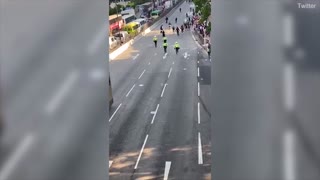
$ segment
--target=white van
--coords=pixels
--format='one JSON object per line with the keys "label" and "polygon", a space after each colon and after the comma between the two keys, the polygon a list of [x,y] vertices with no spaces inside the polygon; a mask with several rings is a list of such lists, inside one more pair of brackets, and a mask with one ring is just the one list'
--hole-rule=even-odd
{"label": "white van", "polygon": [[145,25],[147,22],[147,20],[143,18],[138,18],[140,19],[135,19],[137,20],[133,21],[139,24],[138,32],[140,32],[144,30]]}

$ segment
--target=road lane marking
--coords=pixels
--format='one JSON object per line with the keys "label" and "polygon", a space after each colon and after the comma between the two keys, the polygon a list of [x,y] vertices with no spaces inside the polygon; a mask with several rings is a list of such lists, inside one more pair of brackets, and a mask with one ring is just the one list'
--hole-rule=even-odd
{"label": "road lane marking", "polygon": [[108,25],[106,25],[104,24],[100,31],[97,33],[93,40],[89,45],[87,49],[87,53],[91,55],[95,53],[102,44],[105,40],[106,42],[107,37],[107,33]]}
{"label": "road lane marking", "polygon": [[142,147],[140,151],[139,156],[135,165],[134,169],[137,169],[138,164],[140,160],[142,154],[146,143],[148,138],[148,134],[147,134]]}
{"label": "road lane marking", "polygon": [[48,114],[52,114],[60,105],[61,104],[63,99],[64,99],[78,79],[79,75],[78,71],[74,70],[70,72],[67,77],[59,88],[56,92],[57,92],[52,98],[47,105],[45,109]]}
{"label": "road lane marking", "polygon": [[133,59],[134,60],[140,55],[138,54],[134,56]]}
{"label": "road lane marking", "polygon": [[173,65],[176,63],[172,62]]}
{"label": "road lane marking", "polygon": [[104,79],[106,76],[105,72],[101,69],[95,68],[97,69],[92,70],[89,74],[89,77],[94,80],[96,81],[99,80]]}
{"label": "road lane marking", "polygon": [[199,65],[199,60],[197,62]]}
{"label": "road lane marking", "polygon": [[142,77],[146,70],[144,70],[141,74],[138,79],[140,79]]}
{"label": "road lane marking", "polygon": [[147,64],[150,65],[152,63],[150,62]]}
{"label": "road lane marking", "polygon": [[294,67],[292,63],[286,63],[284,66],[284,88],[284,101],[285,107],[287,111],[291,111],[294,110],[295,106],[295,74]]}
{"label": "road lane marking", "polygon": [[283,26],[283,38],[285,39],[283,39],[285,47],[286,46],[292,46],[294,43],[294,20],[292,15],[290,14],[288,14],[284,16],[283,21],[284,21],[283,24],[284,28]]}
{"label": "road lane marking", "polygon": [[199,67],[197,68],[198,72],[198,77],[200,77],[200,72]]}
{"label": "road lane marking", "polygon": [[203,159],[202,148],[201,139],[201,135],[199,131],[198,133],[198,164],[203,164]]}
{"label": "road lane marking", "polygon": [[200,83],[198,81],[198,97],[200,97]]}
{"label": "road lane marking", "polygon": [[110,118],[109,121],[110,122],[119,109],[121,107],[122,103],[117,107],[117,108]]}
{"label": "road lane marking", "polygon": [[165,166],[164,179],[164,180],[168,180],[169,173],[171,165],[171,162],[170,161],[166,161]]}
{"label": "road lane marking", "polygon": [[162,98],[166,87],[168,84],[166,83],[163,88],[161,95]]}
{"label": "road lane marking", "polygon": [[113,162],[114,161],[109,161],[109,168],[110,168]]}
{"label": "road lane marking", "polygon": [[145,86],[143,84],[139,84],[140,88],[141,87]]}
{"label": "road lane marking", "polygon": [[200,124],[200,103],[198,101],[198,109],[197,107],[198,111],[198,124]]}
{"label": "road lane marking", "polygon": [[284,180],[296,180],[296,173],[295,175],[296,169],[296,163],[295,142],[295,138],[294,134],[292,130],[286,130],[283,137],[283,150],[284,164],[283,162],[284,168]]}
{"label": "road lane marking", "polygon": [[24,138],[19,144],[15,150],[12,154],[8,159],[4,165],[0,172],[0,180],[7,180],[19,163],[23,156],[31,147],[34,144],[35,140],[35,136],[32,134],[28,134],[28,135],[24,137]]}
{"label": "road lane marking", "polygon": [[156,110],[154,112],[153,117],[151,123],[152,125],[157,114],[159,106],[159,104],[157,104]]}
{"label": "road lane marking", "polygon": [[170,76],[172,71],[172,67],[171,67],[168,75],[168,79]]}
{"label": "road lane marking", "polygon": [[188,55],[187,56],[187,52],[184,53],[184,58],[186,59]]}
{"label": "road lane marking", "polygon": [[163,57],[163,59],[165,59],[167,55],[167,53],[165,53]]}
{"label": "road lane marking", "polygon": [[127,98],[136,85],[135,83],[126,95]]}

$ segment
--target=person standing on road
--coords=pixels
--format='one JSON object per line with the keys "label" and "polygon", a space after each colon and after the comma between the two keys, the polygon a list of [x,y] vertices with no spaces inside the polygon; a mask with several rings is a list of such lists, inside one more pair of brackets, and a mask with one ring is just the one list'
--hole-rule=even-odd
{"label": "person standing on road", "polygon": [[175,23],[177,23],[177,16],[175,19]]}
{"label": "person standing on road", "polygon": [[174,48],[176,51],[176,53],[177,55],[180,48],[180,46],[178,42],[175,42]]}
{"label": "person standing on road", "polygon": [[181,14],[181,8],[179,9],[180,11]]}
{"label": "person standing on road", "polygon": [[163,37],[163,42],[166,43],[167,41],[167,37]]}
{"label": "person standing on road", "polygon": [[157,38],[158,37],[154,36],[153,41],[155,45],[156,49],[157,47]]}
{"label": "person standing on road", "polygon": [[208,44],[208,59],[211,59],[211,55],[210,57],[211,51],[211,46],[209,42]]}
{"label": "person standing on road", "polygon": [[179,27],[177,27],[176,30],[178,37],[179,35]]}
{"label": "person standing on road", "polygon": [[166,17],[166,20],[165,18],[166,21],[166,25],[168,22],[168,17]]}
{"label": "person standing on road", "polygon": [[164,38],[166,35],[165,36],[165,32],[166,31],[162,30],[162,34]]}
{"label": "person standing on road", "polygon": [[173,33],[175,32],[175,26],[172,27]]}
{"label": "person standing on road", "polygon": [[184,29],[184,26],[182,24],[180,28],[181,29],[181,33],[183,33]]}
{"label": "person standing on road", "polygon": [[169,29],[171,29],[171,22],[169,22]]}
{"label": "person standing on road", "polygon": [[164,53],[167,53],[167,46],[168,46],[167,42],[165,42],[163,43]]}

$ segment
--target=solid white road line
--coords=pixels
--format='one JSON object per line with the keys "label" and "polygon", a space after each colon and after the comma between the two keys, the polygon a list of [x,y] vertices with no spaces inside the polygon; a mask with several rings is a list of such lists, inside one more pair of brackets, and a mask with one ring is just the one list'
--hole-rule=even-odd
{"label": "solid white road line", "polygon": [[113,162],[114,161],[109,161],[109,168],[110,168]]}
{"label": "solid white road line", "polygon": [[199,65],[199,60],[197,62]]}
{"label": "solid white road line", "polygon": [[152,63],[150,62],[147,64],[150,65]]}
{"label": "solid white road line", "polygon": [[139,154],[139,156],[135,165],[134,169],[137,169],[138,164],[140,160],[142,154],[146,143],[148,138],[148,133],[144,141],[143,145]]}
{"label": "solid white road line", "polygon": [[198,95],[200,98],[200,83],[198,81]]}
{"label": "solid white road line", "polygon": [[159,104],[157,104],[156,111],[155,109],[153,117],[151,123],[152,125],[157,114],[159,106]]}
{"label": "solid white road line", "polygon": [[286,130],[284,135],[283,138],[283,150],[284,164],[283,162],[284,168],[284,180],[296,180],[296,173],[295,175],[296,169],[296,165],[295,142],[295,138],[294,134],[292,130]]}
{"label": "solid white road line", "polygon": [[108,25],[104,24],[100,31],[97,34],[94,38],[92,42],[89,45],[87,51],[87,53],[91,55],[95,53],[105,40],[106,43],[107,41],[107,33]]}
{"label": "solid white road line", "polygon": [[198,77],[200,77],[200,72],[199,67],[197,68],[198,72]]}
{"label": "solid white road line", "polygon": [[117,107],[117,108],[110,118],[109,121],[110,122],[119,109],[121,107],[122,103]]}
{"label": "solid white road line", "polygon": [[172,67],[171,67],[168,75],[168,79],[170,76],[172,71]]}
{"label": "solid white road line", "polygon": [[165,166],[164,179],[164,180],[168,180],[169,173],[171,165],[171,162],[170,161],[166,161]]}
{"label": "solid white road line", "polygon": [[49,114],[53,113],[59,106],[60,105],[62,101],[71,89],[73,85],[74,85],[77,80],[79,76],[79,75],[78,71],[74,70],[70,72],[67,77],[59,88],[56,92],[57,92],[52,98],[49,102],[45,108],[46,112]]}
{"label": "solid white road line", "polygon": [[200,124],[200,103],[198,101],[198,109],[197,107],[198,111],[198,124]]}
{"label": "solid white road line", "polygon": [[135,83],[126,95],[127,98],[131,92],[136,85]]}
{"label": "solid white road line", "polygon": [[4,165],[0,172],[0,180],[7,180],[12,173],[12,172],[16,167],[23,156],[31,147],[35,140],[35,138],[33,134],[28,134],[20,143],[16,149],[13,153],[8,159],[7,161]]}
{"label": "solid white road line", "polygon": [[286,16],[285,14],[283,21],[284,21],[283,24],[284,28],[283,26],[283,35],[284,39],[283,39],[285,47],[286,46],[292,46],[294,43],[294,21],[293,17],[294,18],[291,14],[287,14]]}
{"label": "solid white road line", "polygon": [[140,79],[142,77],[146,70],[144,70],[141,74],[138,79]]}
{"label": "solid white road line", "polygon": [[293,64],[289,63],[286,63],[284,67],[284,87],[284,101],[285,107],[287,111],[291,111],[294,110],[295,106],[295,73]]}
{"label": "solid white road line", "polygon": [[201,135],[199,131],[198,133],[198,164],[203,164],[203,159],[202,148],[201,139]]}
{"label": "solid white road line", "polygon": [[134,60],[140,55],[138,54],[134,56],[133,59]]}
{"label": "solid white road line", "polygon": [[167,85],[167,83],[166,83],[163,88],[161,95],[162,98],[164,93],[164,92]]}
{"label": "solid white road line", "polygon": [[172,62],[173,65],[176,63]]}

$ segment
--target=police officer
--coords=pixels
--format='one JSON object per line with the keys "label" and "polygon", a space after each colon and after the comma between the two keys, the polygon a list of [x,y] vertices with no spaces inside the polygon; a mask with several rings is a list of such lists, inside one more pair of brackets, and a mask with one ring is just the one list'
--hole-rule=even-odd
{"label": "police officer", "polygon": [[156,48],[157,46],[157,38],[158,37],[154,36],[153,41],[155,45]]}
{"label": "police officer", "polygon": [[175,42],[174,48],[176,51],[176,53],[177,55],[180,48],[180,46],[178,42]]}
{"label": "police officer", "polygon": [[168,45],[167,42],[165,42],[163,43],[164,53],[167,53],[167,49]]}
{"label": "police officer", "polygon": [[163,42],[166,43],[167,41],[167,37],[163,37]]}

